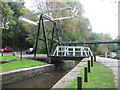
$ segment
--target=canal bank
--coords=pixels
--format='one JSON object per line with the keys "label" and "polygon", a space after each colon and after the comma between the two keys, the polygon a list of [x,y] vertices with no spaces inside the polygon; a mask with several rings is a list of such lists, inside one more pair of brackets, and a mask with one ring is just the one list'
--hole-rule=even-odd
{"label": "canal bank", "polygon": [[74,78],[76,78],[78,76],[79,72],[87,62],[87,60],[90,60],[88,59],[84,59],[78,63],[71,71],[68,72],[70,73],[68,73],[57,82],[51,89],[52,90],[56,89],[57,88],[64,88],[72,82]]}
{"label": "canal bank", "polygon": [[4,85],[12,83],[25,79],[30,78],[36,75],[40,75],[54,70],[55,66],[54,64],[49,64],[47,65],[39,66],[28,68],[16,69],[18,70],[9,71],[1,73],[0,74],[2,77],[2,84]]}
{"label": "canal bank", "polygon": [[[35,67],[31,68],[27,68],[11,71],[3,73],[1,73],[2,77],[3,88],[34,88],[32,87],[37,88],[50,88],[61,78],[72,68],[76,65],[76,62],[63,62],[65,63],[60,63],[57,65],[58,64],[53,65],[55,64],[50,64],[42,66]],[[48,84],[48,79],[50,83],[51,82],[52,82],[52,86],[49,82],[49,86]],[[47,85],[43,85],[43,83],[45,84]]]}

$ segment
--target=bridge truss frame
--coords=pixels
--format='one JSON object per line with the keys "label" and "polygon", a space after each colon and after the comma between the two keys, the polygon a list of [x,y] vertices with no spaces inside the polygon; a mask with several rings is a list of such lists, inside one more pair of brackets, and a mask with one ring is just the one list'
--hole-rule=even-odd
{"label": "bridge truss frame", "polygon": [[[67,59],[65,58],[70,59],[70,58],[75,59],[79,59],[80,57],[81,56],[77,56],[73,55],[72,57],[70,56],[64,55],[66,56],[62,55],[64,56],[59,56],[54,54],[53,51],[54,47],[53,49],[53,44],[57,44],[55,45],[60,47],[62,45],[69,45],[84,44],[100,44],[115,43],[120,43],[120,42],[119,40],[109,41],[90,41],[76,42],[61,42],[59,36],[59,30],[57,22],[54,20],[65,19],[68,18],[69,17],[66,17],[64,18],[64,17],[56,19],[50,18],[45,14],[43,13],[42,15],[41,13],[38,24],[38,29],[37,33],[35,46],[34,57],[36,57],[36,53],[38,45],[39,35],[40,35],[41,25],[42,25],[43,32],[44,38],[45,39],[40,39],[45,42],[45,46],[47,55],[47,57],[50,57],[52,59]],[[49,21],[53,23],[54,24],[53,26],[52,35],[52,39],[47,38],[47,35],[44,23],[44,22],[48,21]],[[51,41],[50,46],[50,48],[48,48],[48,41]],[[72,16],[70,17],[69,18],[74,18],[77,16]],[[60,10],[69,10],[68,8],[64,9],[66,8]],[[57,37],[57,41],[53,39],[56,37],[55,36]],[[85,49],[82,47],[81,47],[81,48]],[[75,46],[73,49],[74,50]],[[74,51],[72,52],[75,53]],[[92,53],[91,56],[93,55]],[[86,55],[85,57],[87,57]],[[91,53],[91,50],[90,51]]]}

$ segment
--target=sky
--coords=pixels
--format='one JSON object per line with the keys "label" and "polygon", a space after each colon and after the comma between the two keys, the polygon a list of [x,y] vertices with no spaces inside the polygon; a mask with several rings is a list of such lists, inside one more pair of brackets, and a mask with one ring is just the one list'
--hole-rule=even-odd
{"label": "sky", "polygon": [[81,0],[81,4],[82,3],[85,10],[84,16],[88,18],[89,19],[92,26],[92,31],[98,33],[109,33],[114,40],[118,35],[118,3],[116,3],[117,1],[115,3],[115,0]]}
{"label": "sky", "polygon": [[[115,39],[118,35],[118,2],[117,4],[118,0],[79,0],[82,4],[84,8],[85,11],[84,16],[89,19],[90,22],[92,27],[92,31],[98,33],[106,33],[110,34],[113,39]],[[31,6],[29,6],[31,2],[29,0],[25,0],[26,4],[25,4],[28,8]]]}

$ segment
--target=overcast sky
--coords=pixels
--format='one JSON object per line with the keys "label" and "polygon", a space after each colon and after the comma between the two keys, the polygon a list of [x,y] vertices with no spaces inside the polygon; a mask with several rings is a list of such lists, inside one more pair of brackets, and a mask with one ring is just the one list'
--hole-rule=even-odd
{"label": "overcast sky", "polygon": [[[82,4],[85,10],[84,16],[88,18],[89,19],[92,26],[92,28],[93,32],[100,33],[109,33],[112,37],[114,40],[118,35],[118,2],[117,4],[118,0],[80,0],[80,1]],[[31,0],[25,0],[26,4],[25,4],[28,8],[31,2],[29,1]]]}
{"label": "overcast sky", "polygon": [[85,14],[84,14],[88,19],[89,17],[89,19],[91,23],[93,32],[102,33],[110,33],[111,36],[115,39],[118,35],[118,5],[117,0],[116,1],[115,3],[115,0],[80,0],[83,5],[85,10]]}

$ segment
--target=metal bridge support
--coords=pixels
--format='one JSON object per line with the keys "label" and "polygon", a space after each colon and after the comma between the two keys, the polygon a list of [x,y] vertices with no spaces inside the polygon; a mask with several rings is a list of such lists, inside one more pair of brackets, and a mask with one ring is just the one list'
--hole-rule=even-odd
{"label": "metal bridge support", "polygon": [[42,18],[42,14],[41,13],[38,25],[38,29],[37,33],[36,42],[35,46],[34,57],[36,57],[36,53],[38,44],[38,40],[40,32],[40,27]]}
{"label": "metal bridge support", "polygon": [[[41,13],[38,25],[38,29],[37,33],[36,42],[35,46],[34,57],[36,57],[36,54],[38,43],[40,33],[41,25],[42,25],[43,32],[44,38],[45,39],[41,39],[45,42],[45,46],[48,58],[52,53],[53,49],[53,45],[55,42],[57,46],[58,45],[60,44],[58,31],[59,31],[58,27],[55,21],[52,20],[46,17],[42,14]],[[44,23],[44,19],[46,19],[53,23],[54,23],[52,34],[52,38],[50,40],[47,36],[47,35]],[[48,40],[51,41],[50,48],[48,46]],[[56,36],[57,40],[58,41],[54,40],[53,40]]]}

